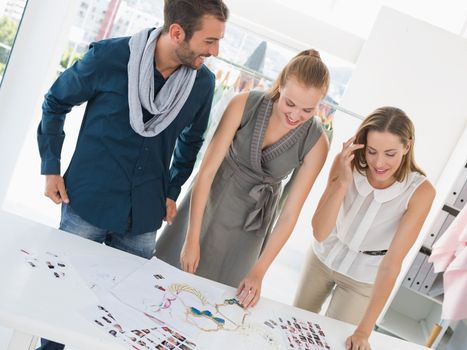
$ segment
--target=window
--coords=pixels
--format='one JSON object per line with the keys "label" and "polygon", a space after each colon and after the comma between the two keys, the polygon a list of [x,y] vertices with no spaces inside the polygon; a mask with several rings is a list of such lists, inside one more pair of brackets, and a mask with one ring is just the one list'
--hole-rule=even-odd
{"label": "window", "polygon": [[2,80],[14,42],[27,0],[9,0],[0,4],[0,85]]}

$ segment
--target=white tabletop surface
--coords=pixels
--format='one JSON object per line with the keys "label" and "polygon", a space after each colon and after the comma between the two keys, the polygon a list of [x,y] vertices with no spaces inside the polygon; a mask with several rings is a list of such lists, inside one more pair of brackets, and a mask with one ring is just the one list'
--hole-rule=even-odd
{"label": "white tabletop surface", "polygon": [[[36,251],[51,251],[60,255],[95,254],[104,260],[108,257],[131,256],[126,253],[5,212],[0,210],[0,325],[31,335],[40,336],[78,348],[98,350],[110,349],[114,350],[127,349],[122,345],[115,343],[109,335],[103,332],[81,315],[81,309],[98,304],[97,298],[81,279],[76,271],[70,268],[65,279],[44,278],[44,275],[36,272],[26,263],[20,249],[28,249]],[[344,342],[347,336],[352,333],[354,326],[290,306],[262,298],[257,307],[272,310],[276,313],[292,315],[298,318],[319,323],[325,332],[329,344],[333,350],[345,350]],[[407,349],[419,350],[428,348],[374,332],[369,340],[374,350],[403,350]],[[229,340],[224,349],[238,349],[238,344]],[[221,332],[209,333],[209,337],[222,337]],[[206,349],[210,346],[199,343],[199,349]],[[132,256],[135,261],[145,261],[141,258]]]}

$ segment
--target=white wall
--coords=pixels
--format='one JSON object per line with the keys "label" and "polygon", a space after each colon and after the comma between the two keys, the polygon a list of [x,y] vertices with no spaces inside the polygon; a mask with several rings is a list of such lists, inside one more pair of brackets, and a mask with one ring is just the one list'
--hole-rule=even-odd
{"label": "white wall", "polygon": [[389,105],[398,106],[408,113],[415,125],[417,138],[415,148],[416,159],[435,184],[439,176],[464,129],[467,124],[467,99],[465,93],[467,78],[467,39],[458,36],[388,8],[383,8],[376,21],[371,34],[364,46],[349,84],[341,103],[356,113],[367,114],[378,106]]}

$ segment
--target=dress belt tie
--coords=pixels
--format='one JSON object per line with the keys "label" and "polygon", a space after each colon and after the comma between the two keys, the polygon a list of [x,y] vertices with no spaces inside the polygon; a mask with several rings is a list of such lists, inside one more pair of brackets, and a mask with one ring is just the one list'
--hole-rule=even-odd
{"label": "dress belt tie", "polygon": [[243,229],[248,232],[252,231],[256,231],[256,235],[260,237],[265,236],[274,214],[274,205],[277,197],[276,195],[281,183],[281,179],[276,179],[269,177],[258,177],[258,175],[252,173],[248,173],[248,169],[240,169],[236,163],[229,154],[226,157],[227,162],[235,171],[235,175],[236,175],[244,179],[247,183],[260,182],[255,185],[253,185],[249,192],[249,196],[256,201],[255,207],[247,216],[244,223]]}

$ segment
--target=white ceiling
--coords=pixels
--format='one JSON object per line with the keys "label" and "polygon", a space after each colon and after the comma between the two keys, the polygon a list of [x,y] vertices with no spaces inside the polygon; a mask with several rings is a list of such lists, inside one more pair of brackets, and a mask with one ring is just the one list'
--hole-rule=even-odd
{"label": "white ceiling", "polygon": [[299,11],[310,16],[336,26],[341,29],[348,31],[362,38],[367,38],[378,12],[382,6],[386,6],[407,14],[454,33],[467,36],[467,0],[349,0],[274,0],[272,1]]}
{"label": "white ceiling", "polygon": [[356,61],[382,7],[388,7],[453,33],[467,38],[467,0],[259,0],[249,1],[225,0],[231,10],[231,22],[274,41],[279,42],[284,46],[297,50],[312,46],[352,64]]}

